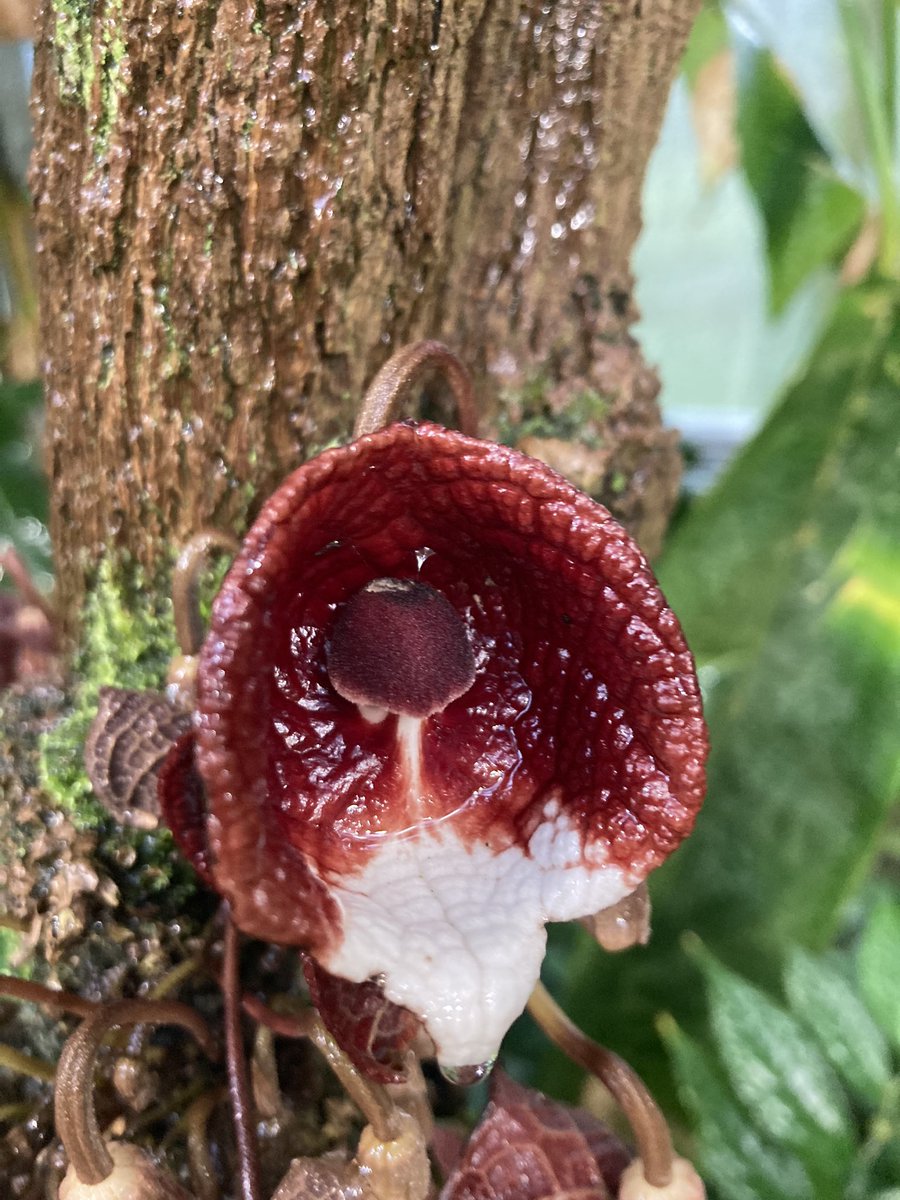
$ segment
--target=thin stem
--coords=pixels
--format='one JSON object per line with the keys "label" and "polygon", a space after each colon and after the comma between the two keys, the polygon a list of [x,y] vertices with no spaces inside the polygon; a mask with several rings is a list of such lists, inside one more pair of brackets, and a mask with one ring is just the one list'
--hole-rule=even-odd
{"label": "thin stem", "polygon": [[113,1164],[97,1122],[93,1099],[93,1078],[97,1052],[104,1037],[111,1028],[144,1023],[162,1023],[179,1025],[193,1035],[206,1053],[213,1058],[217,1056],[214,1042],[203,1018],[189,1006],[173,1001],[122,1000],[97,1008],[66,1041],[61,1054],[56,1075],[55,1104],[55,1124],[69,1159],[80,1181],[92,1185],[103,1182],[113,1170]]}
{"label": "thin stem", "polygon": [[53,1083],[55,1076],[55,1071],[52,1065],[42,1060],[33,1057],[0,1042],[0,1068],[5,1068],[19,1074],[25,1075],[42,1082]]}
{"label": "thin stem", "polygon": [[456,403],[459,428],[465,435],[478,436],[478,413],[470,375],[460,359],[442,343],[428,340],[412,344],[397,351],[382,367],[370,385],[361,404],[354,429],[355,438],[377,431],[394,419],[396,408],[415,380],[427,372],[440,369],[449,383]]}
{"label": "thin stem", "polygon": [[576,1063],[596,1076],[610,1092],[627,1117],[634,1133],[647,1182],[655,1187],[664,1187],[671,1183],[674,1153],[669,1129],[659,1108],[637,1073],[620,1057],[587,1037],[567,1016],[539,980],[527,1004],[530,1013],[552,1042]]}
{"label": "thin stem", "polygon": [[255,1133],[255,1115],[248,1068],[244,1051],[241,1024],[241,1002],[239,986],[239,936],[226,905],[222,982],[228,1077],[238,1158],[240,1183],[242,1200],[261,1200],[258,1151]]}
{"label": "thin stem", "polygon": [[243,1006],[246,1012],[278,1035],[295,1038],[307,1038],[320,1050],[347,1093],[360,1110],[378,1138],[383,1141],[393,1141],[398,1135],[396,1107],[388,1091],[380,1085],[366,1078],[355,1066],[326,1030],[319,1017],[313,1010],[294,1016],[279,1014],[254,997],[248,995],[243,998]]}
{"label": "thin stem", "polygon": [[24,1102],[17,1102],[0,1105],[0,1124],[24,1124],[38,1113],[39,1107],[32,1103]]}
{"label": "thin stem", "polygon": [[82,1017],[89,1017],[104,1006],[69,992],[51,989],[33,982],[6,975],[0,975],[0,995],[42,1004]]}
{"label": "thin stem", "polygon": [[187,1134],[187,1154],[192,1186],[199,1200],[220,1200],[220,1190],[209,1146],[207,1131],[208,1122],[215,1108],[228,1094],[226,1088],[217,1088],[205,1092],[192,1102],[184,1116],[184,1123]]}
{"label": "thin stem", "polygon": [[48,599],[36,586],[24,561],[14,547],[8,546],[0,554],[0,579],[4,573],[8,573],[25,603],[39,609],[52,629],[55,625],[56,617]]}
{"label": "thin stem", "polygon": [[310,1010],[301,1014],[289,1015],[277,1012],[254,996],[246,995],[242,997],[242,1006],[245,1012],[255,1020],[280,1036],[292,1038],[309,1038],[317,1016]]}
{"label": "thin stem", "polygon": [[274,1042],[274,1033],[264,1025],[259,1025],[255,1032],[253,1050],[250,1066],[253,1090],[257,1111],[263,1120],[272,1120],[284,1111],[284,1102],[281,1092]]}
{"label": "thin stem", "polygon": [[200,954],[195,954],[186,958],[166,972],[153,987],[149,993],[149,999],[156,1001],[164,999],[178,989],[189,978],[200,969],[202,963]]}
{"label": "thin stem", "polygon": [[396,1107],[385,1088],[366,1078],[357,1068],[329,1034],[320,1020],[316,1019],[312,1026],[310,1039],[321,1052],[351,1100],[357,1105],[378,1139],[383,1142],[394,1141],[399,1135],[399,1126]]}
{"label": "thin stem", "polygon": [[173,571],[172,586],[172,597],[177,639],[183,655],[192,656],[198,653],[205,638],[205,630],[200,610],[199,594],[203,572],[208,566],[211,555],[215,552],[236,556],[240,546],[232,536],[213,530],[202,530],[191,538],[181,550]]}

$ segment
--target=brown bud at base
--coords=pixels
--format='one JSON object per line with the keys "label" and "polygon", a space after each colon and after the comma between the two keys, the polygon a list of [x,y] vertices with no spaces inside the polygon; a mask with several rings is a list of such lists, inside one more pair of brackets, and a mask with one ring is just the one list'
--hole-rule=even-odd
{"label": "brown bud at base", "polygon": [[133,1145],[121,1141],[107,1143],[107,1149],[113,1161],[113,1170],[105,1180],[96,1184],[85,1184],[79,1180],[74,1168],[70,1166],[59,1187],[58,1200],[194,1200],[191,1196],[168,1171],[154,1163],[150,1157]]}
{"label": "brown bud at base", "polygon": [[672,1163],[672,1176],[670,1182],[663,1186],[654,1186],[645,1180],[643,1161],[639,1158],[634,1160],[625,1170],[622,1176],[617,1200],[706,1200],[705,1186],[691,1163],[684,1158],[676,1157]]}

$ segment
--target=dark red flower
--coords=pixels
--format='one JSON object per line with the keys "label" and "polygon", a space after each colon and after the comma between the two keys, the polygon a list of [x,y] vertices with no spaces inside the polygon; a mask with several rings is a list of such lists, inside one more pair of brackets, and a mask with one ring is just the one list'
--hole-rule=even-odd
{"label": "dark red flower", "polygon": [[257,937],[304,946],[324,970],[349,981],[378,980],[388,998],[423,1020],[443,1065],[455,1068],[490,1060],[537,978],[545,947],[544,923],[594,914],[630,893],[689,833],[703,796],[706,737],[694,667],[679,627],[638,548],[608,512],[539,462],[504,447],[428,424],[396,424],[321,455],[298,469],[265,504],[216,600],[198,671],[195,760],[205,791],[205,829],[198,835],[197,786],[187,803],[162,794],[168,818],[189,852],[202,847],[208,879],[228,899],[238,926]]}
{"label": "dark red flower", "polygon": [[495,1074],[491,1101],[468,1142],[461,1159],[447,1179],[439,1200],[607,1200],[617,1195],[620,1178],[632,1156],[612,1132],[587,1112],[556,1102],[537,1092],[519,1085],[499,1071]]}

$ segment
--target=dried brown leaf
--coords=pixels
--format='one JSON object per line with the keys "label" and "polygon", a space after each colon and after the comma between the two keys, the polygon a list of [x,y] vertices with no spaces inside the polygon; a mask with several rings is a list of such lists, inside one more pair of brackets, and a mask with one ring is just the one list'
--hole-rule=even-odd
{"label": "dried brown leaf", "polygon": [[163,696],[154,692],[105,687],[100,691],[98,712],[89,732],[84,751],[85,766],[97,797],[120,822],[144,828],[154,828],[159,820],[159,806],[157,798],[157,776],[165,758],[175,741],[190,728],[191,715],[174,706]]}

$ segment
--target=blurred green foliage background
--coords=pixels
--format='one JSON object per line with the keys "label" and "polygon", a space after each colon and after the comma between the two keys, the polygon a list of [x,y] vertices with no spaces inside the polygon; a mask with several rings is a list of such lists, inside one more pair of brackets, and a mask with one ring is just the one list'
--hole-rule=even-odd
{"label": "blurred green foliage background", "polygon": [[[644,346],[661,367],[667,415],[697,439],[701,488],[741,436],[757,429],[713,485],[684,506],[657,569],[699,661],[712,742],[708,799],[692,838],[651,881],[655,933],[649,946],[611,957],[571,930],[555,938],[547,976],[581,1026],[634,1062],[681,1122],[684,1142],[721,1200],[900,1199],[900,393],[900,134],[897,51],[900,8],[893,0],[735,0],[704,8],[694,32],[646,188],[646,230],[636,258]],[[547,1054],[538,1079],[548,1090],[576,1092],[581,1081],[556,1056]]]}
{"label": "blurred green foliage background", "polygon": [[[900,390],[900,8],[896,0],[734,0],[702,9],[645,186],[646,228],[635,259],[644,349],[662,372],[666,413],[692,444],[688,495],[657,569],[700,665],[712,740],[709,797],[693,837],[653,880],[654,934],[649,946],[606,956],[577,928],[553,930],[546,978],[581,1026],[636,1064],[674,1116],[682,1141],[722,1200],[900,1200]],[[13,540],[38,572],[47,572],[46,499],[38,468],[39,390],[7,373],[0,387],[0,538]],[[8,362],[17,319],[33,318],[33,298],[17,277],[14,222],[23,182],[3,160],[4,361]],[[507,1048],[512,1066],[555,1095],[575,1098],[583,1080],[523,1022]]]}

